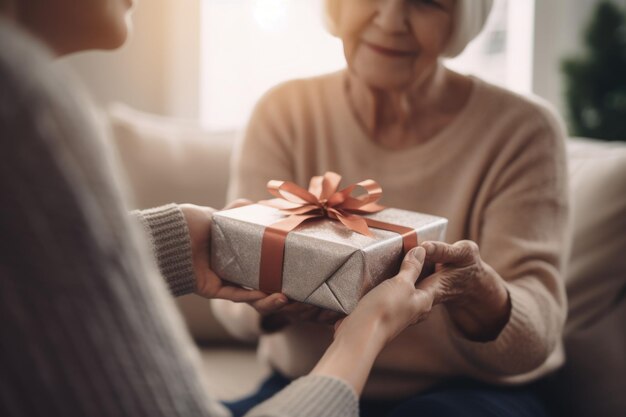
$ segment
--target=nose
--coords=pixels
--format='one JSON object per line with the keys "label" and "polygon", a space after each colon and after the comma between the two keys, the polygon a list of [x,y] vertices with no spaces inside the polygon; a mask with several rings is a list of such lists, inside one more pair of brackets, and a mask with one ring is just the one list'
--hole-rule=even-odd
{"label": "nose", "polygon": [[405,32],[408,28],[407,10],[406,9],[407,5],[405,0],[380,0],[376,17],[375,18],[374,23],[387,32],[392,33],[400,33]]}

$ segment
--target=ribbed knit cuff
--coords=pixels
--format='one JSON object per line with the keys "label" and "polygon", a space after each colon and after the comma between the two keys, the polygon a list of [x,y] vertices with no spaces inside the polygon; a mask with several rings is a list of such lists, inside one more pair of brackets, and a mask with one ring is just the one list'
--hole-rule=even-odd
{"label": "ribbed knit cuff", "polygon": [[196,288],[196,280],[194,274],[191,245],[187,224],[183,213],[175,203],[155,208],[132,212],[139,218],[147,233],[159,268],[174,296],[179,296],[195,292]]}
{"label": "ribbed knit cuff", "polygon": [[326,376],[310,375],[296,380],[280,392],[270,399],[251,410],[245,417],[262,416],[283,416],[316,417],[322,416],[329,417],[339,417],[352,416],[357,417],[359,413],[358,397],[352,388],[342,380]]}
{"label": "ribbed knit cuff", "polygon": [[[545,307],[548,301],[540,302],[541,294],[531,294],[527,289],[507,282],[507,287],[511,300],[511,314],[508,322],[495,340],[487,342],[477,342],[471,341],[464,337],[456,327],[451,322],[449,328],[455,345],[460,348],[464,356],[483,371],[502,376],[519,374],[531,371],[542,365],[549,355],[555,348],[561,336],[558,330],[557,317]],[[547,329],[556,329],[552,333]]]}

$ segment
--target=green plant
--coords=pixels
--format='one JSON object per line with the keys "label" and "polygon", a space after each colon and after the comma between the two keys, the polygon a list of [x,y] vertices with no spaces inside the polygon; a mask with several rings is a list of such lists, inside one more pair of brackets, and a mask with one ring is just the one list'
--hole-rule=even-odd
{"label": "green plant", "polygon": [[565,93],[569,116],[570,134],[607,140],[626,140],[626,11],[609,1],[602,1],[597,7],[585,35],[585,51],[582,56],[567,58],[561,66],[565,77]]}

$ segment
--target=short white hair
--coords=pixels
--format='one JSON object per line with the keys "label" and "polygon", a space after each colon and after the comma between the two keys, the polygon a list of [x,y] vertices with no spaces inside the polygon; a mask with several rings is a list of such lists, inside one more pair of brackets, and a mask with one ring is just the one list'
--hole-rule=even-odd
{"label": "short white hair", "polygon": [[[456,0],[452,30],[451,34],[443,54],[446,57],[451,58],[459,55],[465,48],[482,30],[486,22],[493,5],[493,0]],[[345,0],[325,0],[325,19],[327,28],[331,34],[338,36],[337,26],[339,15],[339,3]]]}

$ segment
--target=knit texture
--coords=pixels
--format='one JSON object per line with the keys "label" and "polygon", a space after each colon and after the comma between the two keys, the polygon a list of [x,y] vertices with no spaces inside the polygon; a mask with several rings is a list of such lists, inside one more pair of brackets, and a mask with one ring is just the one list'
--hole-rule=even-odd
{"label": "knit texture", "polygon": [[[0,327],[0,413],[3,417],[24,416],[78,416],[189,417],[205,416],[226,417],[230,413],[205,389],[201,361],[149,252],[140,228],[127,213],[116,179],[115,165],[101,124],[91,103],[82,95],[77,85],[50,62],[51,56],[27,36],[0,17]],[[307,377],[248,416],[358,416],[357,398],[346,383],[329,378]],[[164,269],[174,277],[185,277],[187,248],[183,234],[169,229],[184,225],[174,206],[145,213],[159,259],[168,259]],[[182,244],[181,257],[169,255],[168,235]],[[175,292],[188,287],[183,278],[173,278]]]}
{"label": "knit texture", "polygon": [[[340,415],[358,415],[358,400],[355,392],[342,381],[338,379],[330,377],[313,375],[295,380],[285,389],[276,395],[271,401],[263,403],[251,410],[249,414],[258,415],[313,417]],[[320,409],[320,399],[325,399],[325,408]]]}
{"label": "knit texture", "polygon": [[[311,177],[331,170],[343,175],[344,185],[372,178],[383,187],[383,205],[442,216],[449,219],[446,241],[452,243],[466,238],[478,242],[482,259],[505,280],[511,297],[512,311],[510,321],[495,340],[485,343],[472,342],[461,336],[449,319],[443,306],[435,307],[427,320],[406,330],[382,350],[364,392],[364,396],[394,398],[422,391],[442,381],[461,376],[470,377],[497,384],[521,383],[535,379],[556,369],[563,361],[561,338],[566,308],[562,267],[567,253],[568,215],[567,176],[564,147],[564,132],[558,118],[542,103],[515,94],[473,78],[473,90],[465,106],[447,127],[425,142],[400,151],[392,150],[379,145],[367,135],[356,119],[348,103],[345,86],[345,71],[318,77],[292,81],[273,89],[258,104],[244,136],[237,147],[229,198],[265,199],[265,184],[271,179],[292,181],[306,188]],[[260,336],[260,357],[285,375],[296,377],[308,373],[332,339],[332,328],[313,324],[302,324],[289,327],[278,333]],[[232,333],[250,336],[254,327],[258,336],[258,315],[248,306],[219,302],[213,304],[217,315]]]}
{"label": "knit texture", "polygon": [[146,232],[160,271],[167,283],[171,292],[175,296],[182,296],[193,292],[197,289],[192,260],[191,245],[188,228],[183,213],[175,203],[156,208],[133,212],[141,222]]}

